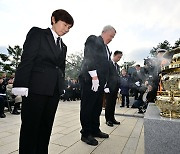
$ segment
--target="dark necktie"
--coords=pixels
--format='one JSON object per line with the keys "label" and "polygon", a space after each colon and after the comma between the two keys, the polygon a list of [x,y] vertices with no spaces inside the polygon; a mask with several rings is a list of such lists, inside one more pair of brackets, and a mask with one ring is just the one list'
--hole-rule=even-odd
{"label": "dark necktie", "polygon": [[114,65],[115,63],[116,72],[117,70],[118,75],[120,75],[120,71],[118,67],[118,65],[115,61]]}
{"label": "dark necktie", "polygon": [[105,45],[109,55],[108,56],[108,60],[111,60],[111,53],[107,45]]}
{"label": "dark necktie", "polygon": [[116,61],[115,64],[114,62],[116,70],[118,70]]}
{"label": "dark necktie", "polygon": [[61,50],[60,41],[61,38],[59,36],[56,41],[56,44],[59,50]]}

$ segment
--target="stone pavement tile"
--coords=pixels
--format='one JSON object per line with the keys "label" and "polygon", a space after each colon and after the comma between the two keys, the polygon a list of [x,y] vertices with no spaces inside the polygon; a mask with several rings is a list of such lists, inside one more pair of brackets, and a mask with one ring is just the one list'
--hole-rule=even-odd
{"label": "stone pavement tile", "polygon": [[120,154],[122,152],[125,145],[128,139],[127,137],[123,137],[114,135],[111,135],[111,137],[107,139],[106,139],[99,145],[98,146],[92,153],[95,154]]}
{"label": "stone pavement tile", "polygon": [[62,123],[61,126],[67,127],[71,127],[75,125],[79,124],[79,121],[68,121],[70,122]]}
{"label": "stone pavement tile", "polygon": [[16,151],[9,153],[12,154],[19,154],[19,150],[16,150]]}
{"label": "stone pavement tile", "polygon": [[18,150],[18,146],[19,146],[17,139],[16,141],[9,144],[7,144],[0,146],[0,154],[9,154],[10,153]]}
{"label": "stone pavement tile", "polygon": [[61,153],[62,154],[89,154],[98,146],[92,146],[88,145],[85,143],[79,140],[79,141],[74,144]]}
{"label": "stone pavement tile", "polygon": [[135,153],[137,145],[138,145],[139,138],[134,138],[130,137],[129,139],[128,137],[128,140],[125,146],[123,151],[126,149],[130,149],[134,151],[134,153]]}
{"label": "stone pavement tile", "polygon": [[130,109],[126,111],[128,112],[123,113],[129,115],[134,115],[137,111],[137,109],[132,108],[128,108]]}
{"label": "stone pavement tile", "polygon": [[50,141],[50,142],[54,142],[52,141],[59,139],[65,135],[57,133],[55,134],[51,134]]}
{"label": "stone pavement tile", "polygon": [[64,130],[65,130],[69,127],[66,127],[58,125],[59,126],[55,126],[55,128],[53,125],[51,136],[53,134],[60,133]]}
{"label": "stone pavement tile", "polygon": [[58,154],[65,150],[67,147],[62,146],[51,143],[50,143],[48,148],[49,154]]}
{"label": "stone pavement tile", "polygon": [[136,122],[137,122],[138,118],[130,117],[128,117],[120,124],[124,125],[135,126]]}
{"label": "stone pavement tile", "polygon": [[120,107],[116,105],[115,112],[115,114],[124,114],[129,110],[132,108],[121,107],[120,109]]}
{"label": "stone pavement tile", "polygon": [[15,134],[8,136],[0,139],[1,143],[0,141],[1,145],[7,145],[12,143],[13,142],[17,142],[18,144],[19,140],[19,134]]}
{"label": "stone pavement tile", "polygon": [[110,134],[114,135],[118,135],[122,137],[130,137],[131,134],[133,130],[134,126],[125,125],[121,125],[119,126]]}
{"label": "stone pavement tile", "polygon": [[20,126],[17,126],[13,125],[15,126],[11,129],[7,130],[7,132],[14,134],[16,134],[20,132]]}
{"label": "stone pavement tile", "polygon": [[2,138],[12,135],[12,133],[8,132],[0,132],[0,138]]}
{"label": "stone pavement tile", "polygon": [[130,136],[130,137],[134,137],[139,138],[142,131],[143,125],[143,121],[145,121],[141,118],[139,118],[135,126],[131,135]]}
{"label": "stone pavement tile", "polygon": [[76,130],[79,130],[80,132],[81,127],[79,123],[78,124],[67,128],[59,132],[59,133],[64,134],[65,134],[65,135],[70,133]]}
{"label": "stone pavement tile", "polygon": [[66,135],[65,135],[62,137],[51,142],[54,144],[61,145],[67,147],[69,147],[74,144],[74,143],[79,141],[80,139],[80,135],[79,131],[81,130],[76,130],[72,132]]}
{"label": "stone pavement tile", "polygon": [[[78,114],[80,113],[75,112],[77,113],[72,112],[71,113],[67,115],[62,115],[58,116],[57,115],[55,119],[60,120],[63,124],[65,122],[69,122],[74,120],[78,120],[79,119],[79,115]],[[66,112],[64,111],[58,111],[61,112]]]}
{"label": "stone pavement tile", "polygon": [[122,153],[123,154],[135,154],[135,151],[134,150],[125,148]]}
{"label": "stone pavement tile", "polygon": [[137,146],[136,153],[137,154],[144,154],[144,132],[141,132],[140,138]]}

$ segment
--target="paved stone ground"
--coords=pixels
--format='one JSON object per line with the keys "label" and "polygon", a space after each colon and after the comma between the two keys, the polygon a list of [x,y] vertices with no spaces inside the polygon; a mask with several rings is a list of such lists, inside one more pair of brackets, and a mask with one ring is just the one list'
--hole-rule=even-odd
{"label": "paved stone ground", "polygon": [[[109,127],[105,124],[104,109],[102,112],[101,117],[101,130],[109,134],[111,138],[105,139],[101,139],[97,138],[99,142],[99,146],[90,146],[86,144],[80,140],[80,119],[79,121],[80,101],[64,102],[60,101],[56,115],[55,121],[53,127],[49,148],[49,154],[101,154],[144,154],[144,138],[143,119],[143,115],[137,114],[137,109],[127,108],[120,108],[118,103],[116,106],[116,119],[121,122],[121,125],[117,125],[113,127]],[[0,154],[18,154],[18,144],[20,124],[21,123],[20,119],[20,115],[13,115],[6,111],[6,118],[0,120]]]}

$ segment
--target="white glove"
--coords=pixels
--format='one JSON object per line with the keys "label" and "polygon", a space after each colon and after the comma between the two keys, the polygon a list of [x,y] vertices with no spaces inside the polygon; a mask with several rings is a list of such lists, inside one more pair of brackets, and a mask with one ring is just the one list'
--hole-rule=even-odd
{"label": "white glove", "polygon": [[138,80],[136,83],[135,81],[135,85],[139,87],[140,86],[140,82]]}
{"label": "white glove", "polygon": [[16,87],[18,88],[12,88],[12,93],[17,96],[26,96],[27,98],[28,94],[28,88],[20,87]]}
{"label": "white glove", "polygon": [[99,85],[99,80],[98,79],[96,80],[92,80],[92,88],[91,89],[95,92],[97,92]]}
{"label": "white glove", "polygon": [[104,91],[106,93],[110,93],[110,92],[109,88],[105,88]]}
{"label": "white glove", "polygon": [[118,91],[120,94],[121,90],[120,87]]}
{"label": "white glove", "polygon": [[93,77],[97,76],[97,71],[95,70],[91,71],[88,71],[88,73],[89,73],[91,77]]}

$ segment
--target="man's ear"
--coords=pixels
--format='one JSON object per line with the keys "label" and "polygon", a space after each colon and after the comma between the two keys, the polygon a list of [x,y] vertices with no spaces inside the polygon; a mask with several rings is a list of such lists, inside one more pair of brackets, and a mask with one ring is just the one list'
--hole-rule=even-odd
{"label": "man's ear", "polygon": [[55,19],[53,15],[51,19],[53,24],[55,24],[55,22],[56,24]]}

